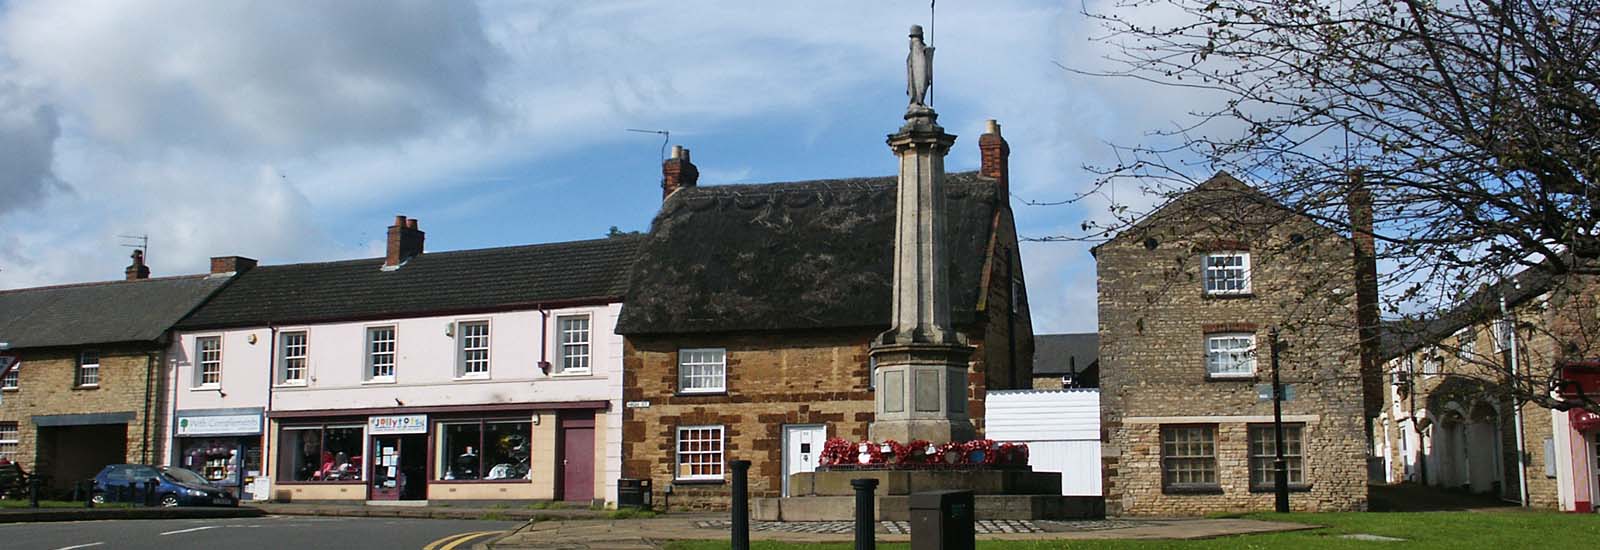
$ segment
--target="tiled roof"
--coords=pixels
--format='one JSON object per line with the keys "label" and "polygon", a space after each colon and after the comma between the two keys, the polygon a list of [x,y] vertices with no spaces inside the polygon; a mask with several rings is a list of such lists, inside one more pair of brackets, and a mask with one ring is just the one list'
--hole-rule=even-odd
{"label": "tiled roof", "polygon": [[1035,336],[1035,349],[1033,370],[1034,376],[1051,375],[1064,375],[1072,372],[1083,373],[1097,362],[1099,337],[1097,333],[1075,333],[1073,334],[1047,334]]}
{"label": "tiled roof", "polygon": [[[617,332],[624,334],[683,333],[847,327],[887,327],[890,316],[896,177],[881,177],[760,184],[689,187],[678,190],[664,202],[634,267]],[[959,325],[973,321],[996,207],[996,184],[974,171],[946,175],[946,228],[951,279],[952,321]]]}
{"label": "tiled roof", "polygon": [[384,258],[257,267],[237,277],[237,281],[179,324],[179,328],[192,329],[310,323],[497,310],[576,302],[620,299],[625,293],[627,273],[643,236],[628,235],[605,239],[420,254],[393,270],[382,270]]}
{"label": "tiled roof", "polygon": [[13,349],[132,342],[155,342],[172,326],[228,282],[228,278],[210,278],[203,275],[81,284],[0,291],[0,342],[7,342]]}

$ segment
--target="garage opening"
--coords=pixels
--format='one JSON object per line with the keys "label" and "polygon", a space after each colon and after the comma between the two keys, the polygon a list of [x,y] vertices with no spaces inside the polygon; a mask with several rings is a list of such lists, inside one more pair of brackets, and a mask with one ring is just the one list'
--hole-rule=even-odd
{"label": "garage opening", "polygon": [[71,493],[74,483],[91,478],[107,465],[126,462],[127,423],[38,427],[38,460],[35,473],[45,475],[45,482],[52,492],[61,495]]}

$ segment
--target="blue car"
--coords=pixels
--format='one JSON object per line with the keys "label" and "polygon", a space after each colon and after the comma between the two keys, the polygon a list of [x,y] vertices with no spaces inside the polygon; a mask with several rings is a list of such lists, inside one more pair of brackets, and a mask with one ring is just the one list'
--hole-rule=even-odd
{"label": "blue car", "polygon": [[143,500],[148,480],[156,480],[156,500],[163,506],[238,506],[238,500],[225,490],[212,484],[202,476],[192,471],[182,468],[127,464],[108,465],[95,477],[92,498],[95,503],[115,502],[122,499],[134,499],[135,490],[139,500]]}

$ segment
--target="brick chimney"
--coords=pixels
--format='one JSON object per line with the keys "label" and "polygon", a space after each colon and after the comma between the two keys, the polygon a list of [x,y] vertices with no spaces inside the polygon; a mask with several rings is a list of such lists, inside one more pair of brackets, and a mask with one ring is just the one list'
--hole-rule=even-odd
{"label": "brick chimney", "polygon": [[664,200],[674,192],[681,188],[695,186],[698,179],[698,171],[696,167],[690,160],[690,151],[679,145],[674,145],[672,150],[671,157],[664,162],[662,168],[662,199]]}
{"label": "brick chimney", "polygon": [[125,268],[125,278],[130,281],[137,280],[148,279],[150,275],[150,270],[145,263],[144,251],[140,249],[135,249],[131,255],[132,261],[130,265]]}
{"label": "brick chimney", "polygon": [[210,274],[214,276],[225,276],[241,274],[257,266],[257,260],[240,256],[223,256],[221,257],[211,257],[211,263]]}
{"label": "brick chimney", "polygon": [[1360,371],[1362,375],[1366,412],[1374,416],[1382,407],[1383,386],[1380,359],[1380,331],[1379,286],[1376,262],[1373,203],[1371,192],[1365,184],[1362,170],[1356,169],[1348,173],[1350,188],[1347,196],[1353,251],[1355,280],[1356,318],[1358,325]]}
{"label": "brick chimney", "polygon": [[395,269],[408,260],[415,256],[423,253],[425,233],[419,229],[418,220],[410,219],[403,215],[396,215],[394,225],[388,227],[385,269]]}
{"label": "brick chimney", "polygon": [[997,191],[1003,205],[1009,205],[1009,170],[1008,166],[1009,148],[1008,144],[1001,134],[1000,124],[992,119],[988,119],[986,127],[986,132],[979,137],[979,145],[981,156],[981,163],[980,172],[983,176],[994,179],[997,183]]}

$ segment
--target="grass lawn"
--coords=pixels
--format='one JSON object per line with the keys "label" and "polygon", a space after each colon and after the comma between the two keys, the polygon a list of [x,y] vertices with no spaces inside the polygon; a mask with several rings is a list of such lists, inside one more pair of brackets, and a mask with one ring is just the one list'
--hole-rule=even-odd
{"label": "grass lawn", "polygon": [[[1300,550],[1387,547],[1457,549],[1477,548],[1499,550],[1534,547],[1589,548],[1600,546],[1600,516],[1544,512],[1497,511],[1489,512],[1345,513],[1308,514],[1255,514],[1243,516],[1250,519],[1281,520],[1326,526],[1321,529],[1271,534],[1247,535],[1190,541],[1159,540],[1155,541],[1114,540],[1106,541],[1065,540],[1023,541],[978,541],[978,547],[985,550],[1080,549],[1224,549],[1285,548]],[[789,550],[812,549],[845,550],[853,547],[851,543],[828,544],[795,544],[754,541],[751,546],[757,550]],[[667,550],[711,550],[729,548],[727,541],[685,541],[670,544]],[[1407,539],[1403,544],[1342,539],[1337,535],[1361,533]],[[886,550],[903,550],[910,547],[907,543],[877,545]]]}

